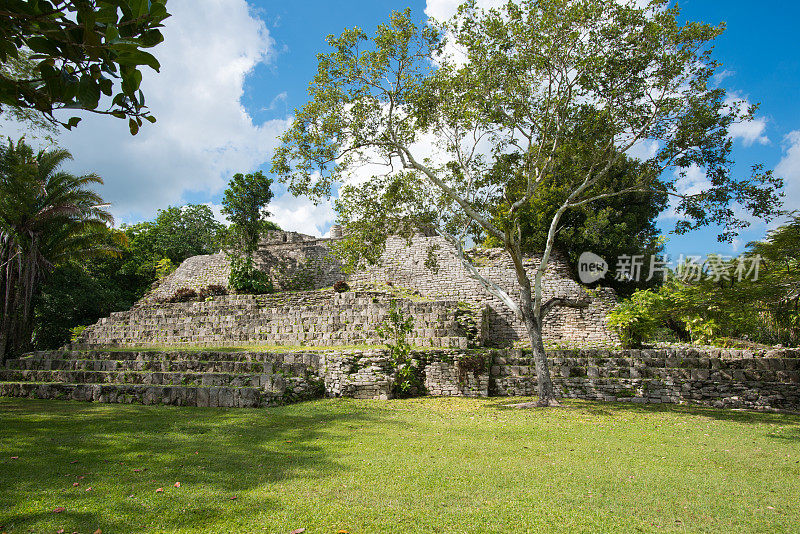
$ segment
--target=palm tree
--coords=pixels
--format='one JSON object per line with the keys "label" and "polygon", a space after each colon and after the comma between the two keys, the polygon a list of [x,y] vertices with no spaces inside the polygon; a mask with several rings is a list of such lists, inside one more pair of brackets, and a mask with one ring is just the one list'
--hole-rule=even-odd
{"label": "palm tree", "polygon": [[15,144],[10,138],[7,146],[0,146],[0,300],[0,362],[8,355],[20,353],[30,347],[32,329],[33,305],[42,282],[55,265],[71,258],[110,249],[100,244],[98,237],[114,219],[105,209],[102,198],[89,187],[103,183],[101,178],[94,174],[76,176],[60,170],[63,163],[71,158],[70,152],[62,149],[42,150],[37,153],[21,139]]}

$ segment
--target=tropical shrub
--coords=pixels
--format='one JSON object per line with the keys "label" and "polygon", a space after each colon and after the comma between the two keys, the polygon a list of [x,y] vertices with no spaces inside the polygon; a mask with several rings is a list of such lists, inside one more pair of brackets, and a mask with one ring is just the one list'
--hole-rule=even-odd
{"label": "tropical shrub", "polygon": [[230,256],[231,268],[229,278],[229,287],[238,293],[251,294],[264,294],[274,292],[274,286],[268,274],[256,268],[252,257],[248,256]]}
{"label": "tropical shrub", "polygon": [[198,293],[194,289],[188,288],[180,288],[167,300],[170,302],[187,302],[195,300],[198,298]]}
{"label": "tropical shrub", "polygon": [[641,347],[644,342],[651,340],[657,331],[664,326],[664,297],[658,291],[648,290],[637,291],[628,299],[622,302],[607,315],[608,324],[615,330],[620,337],[623,346],[633,348]]}
{"label": "tropical shrub", "polygon": [[396,306],[393,301],[386,319],[377,327],[377,332],[389,349],[396,372],[396,380],[394,386],[394,392],[397,397],[409,397],[421,394],[424,388],[418,361],[411,358],[412,347],[408,341],[409,334],[413,331],[414,320],[412,315],[406,316],[400,308]]}
{"label": "tropical shrub", "polygon": [[338,293],[341,293],[349,291],[350,289],[349,285],[343,280],[338,280],[333,286],[333,290]]}

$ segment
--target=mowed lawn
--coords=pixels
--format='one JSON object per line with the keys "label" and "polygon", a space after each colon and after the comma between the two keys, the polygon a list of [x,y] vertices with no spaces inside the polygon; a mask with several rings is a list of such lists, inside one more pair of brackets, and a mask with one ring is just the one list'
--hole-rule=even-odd
{"label": "mowed lawn", "polygon": [[800,416],[716,410],[688,407],[571,402],[561,408],[518,410],[502,406],[512,400],[424,398],[392,401],[323,400],[270,409],[234,409],[154,407],[0,399],[0,531],[11,533],[96,533],[206,532],[219,533],[287,533],[303,527],[308,534],[346,532],[350,533],[675,532],[800,532]]}

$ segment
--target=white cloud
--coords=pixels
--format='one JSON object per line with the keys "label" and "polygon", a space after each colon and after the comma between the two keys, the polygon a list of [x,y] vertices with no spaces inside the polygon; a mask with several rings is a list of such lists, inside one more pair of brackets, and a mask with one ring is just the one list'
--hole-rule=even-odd
{"label": "white cloud", "polygon": [[778,164],[775,168],[775,175],[783,179],[785,188],[785,202],[784,207],[788,210],[800,210],[800,130],[795,130],[786,135],[784,139],[784,155]]}
{"label": "white cloud", "polygon": [[735,75],[736,72],[724,69],[713,75],[712,80],[714,84],[718,86],[726,79]]}
{"label": "white cloud", "polygon": [[646,161],[652,158],[657,154],[660,147],[660,141],[648,139],[640,139],[625,153],[630,157],[638,159],[642,161]]}
{"label": "white cloud", "polygon": [[[770,143],[769,139],[765,134],[767,124],[767,120],[763,117],[754,117],[751,121],[746,121],[734,122],[729,129],[729,135],[732,140],[740,140],[747,147],[751,146],[755,143],[765,145]],[[742,111],[746,110],[751,104],[747,98],[741,96],[735,92],[727,93],[725,102],[726,106],[731,106],[738,101],[742,101]]]}
{"label": "white cloud", "polygon": [[[440,22],[446,21],[456,13],[457,9],[463,2],[463,0],[427,0],[424,12],[428,17],[433,18]],[[502,6],[505,2],[502,0],[477,0],[478,7],[486,9]]]}
{"label": "white cloud", "polygon": [[322,236],[327,233],[336,216],[333,206],[331,201],[322,201],[316,206],[305,197],[295,197],[287,192],[271,202],[267,209],[272,214],[268,219],[279,225],[282,229],[295,231],[316,236]]}
{"label": "white cloud", "polygon": [[[704,170],[695,164],[685,169],[674,169],[676,193],[683,195],[690,195],[697,194],[711,187],[712,185]],[[675,220],[681,218],[677,211],[677,207],[679,200],[675,197],[670,197],[670,205],[659,215],[658,220],[663,221]],[[680,174],[683,170],[683,175]]]}
{"label": "white cloud", "polygon": [[684,195],[694,195],[706,190],[712,186],[703,169],[702,169],[694,163],[684,171],[682,176],[679,169],[675,171],[676,179],[675,184],[677,192]]}
{"label": "white cloud", "polygon": [[77,129],[61,135],[60,144],[71,151],[76,159],[69,169],[73,172],[96,172],[105,179],[102,195],[113,204],[112,211],[119,218],[130,221],[152,216],[159,207],[184,202],[188,192],[212,195],[220,191],[233,173],[251,171],[269,159],[279,134],[287,127],[288,120],[274,120],[256,125],[241,103],[245,78],[258,64],[270,61],[274,54],[275,44],[263,22],[252,15],[245,0],[173,0],[168,7],[173,16],[165,21],[165,41],[153,50],[162,65],[160,74],[144,67],[142,86],[148,105],[159,121],[153,125],[146,123],[135,137],[129,135],[126,121],[87,114]]}

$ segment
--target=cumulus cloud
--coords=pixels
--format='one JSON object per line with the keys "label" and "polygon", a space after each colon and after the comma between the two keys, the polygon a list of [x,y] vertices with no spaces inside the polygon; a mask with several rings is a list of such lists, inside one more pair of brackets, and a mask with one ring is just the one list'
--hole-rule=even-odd
{"label": "cumulus cloud", "polygon": [[280,197],[279,201],[271,203],[268,207],[271,215],[268,219],[279,225],[282,229],[295,231],[316,236],[322,236],[327,233],[336,216],[332,203],[328,201],[322,201],[316,206],[305,197],[294,197],[288,193]]}
{"label": "cumulus cloud", "polygon": [[[675,178],[675,188],[677,193],[683,195],[690,195],[697,194],[711,187],[712,185],[704,170],[695,164],[685,169],[676,169],[673,171]],[[681,218],[677,211],[678,199],[674,197],[670,197],[670,205],[657,217],[661,221],[666,221],[675,220]]]}
{"label": "cumulus cloud", "polygon": [[638,159],[642,161],[646,161],[652,158],[657,154],[660,147],[659,141],[648,139],[641,139],[632,145],[626,154],[630,157]]}
{"label": "cumulus cloud", "polygon": [[[729,129],[729,135],[731,139],[739,140],[747,147],[751,146],[755,143],[763,145],[769,144],[770,140],[765,134],[767,124],[767,120],[763,117],[754,117],[751,121],[734,122]],[[742,109],[746,109],[751,105],[748,99],[735,92],[731,92],[726,96],[725,105],[732,106],[735,102],[742,101],[743,105]]]}
{"label": "cumulus cloud", "polygon": [[164,31],[165,41],[153,51],[163,65],[160,74],[144,68],[142,86],[148,105],[159,121],[153,125],[146,123],[137,136],[131,138],[125,121],[87,113],[77,129],[61,136],[59,143],[74,154],[73,172],[96,172],[105,179],[102,195],[113,204],[112,211],[121,221],[132,221],[152,216],[158,208],[185,201],[187,192],[210,196],[219,192],[233,173],[252,170],[268,160],[277,142],[277,137],[287,126],[288,120],[274,120],[256,125],[241,103],[245,78],[258,64],[270,61],[275,52],[275,44],[263,22],[252,15],[245,0],[179,0],[170,2],[169,9],[173,16],[166,20]]}
{"label": "cumulus cloud", "polygon": [[783,157],[775,168],[775,175],[783,179],[785,187],[785,208],[788,210],[800,210],[800,130],[795,130],[785,136],[783,145],[784,151]]}

